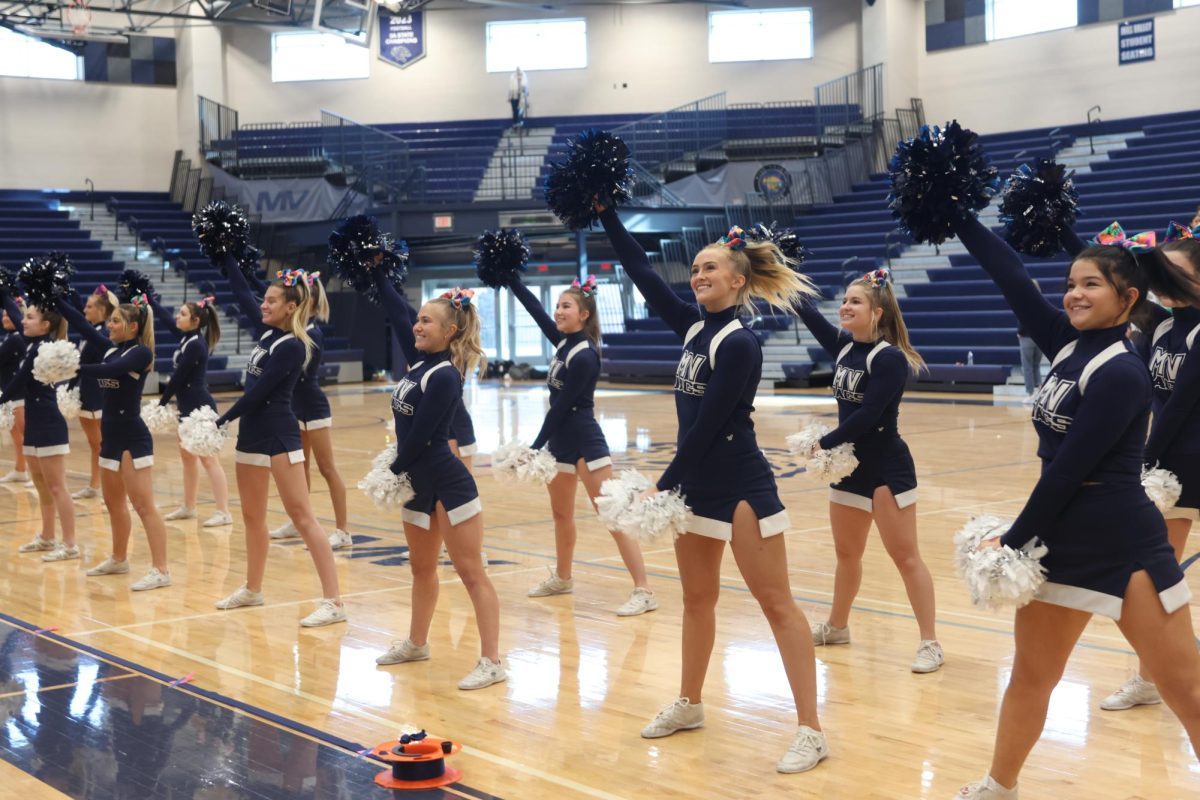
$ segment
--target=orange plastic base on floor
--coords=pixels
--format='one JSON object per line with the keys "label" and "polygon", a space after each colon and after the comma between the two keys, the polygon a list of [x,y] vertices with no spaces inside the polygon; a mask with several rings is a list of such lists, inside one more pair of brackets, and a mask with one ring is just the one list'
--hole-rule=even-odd
{"label": "orange plastic base on floor", "polygon": [[445,759],[461,750],[461,744],[445,739],[426,737],[421,739],[404,743],[398,740],[383,743],[372,749],[371,756],[392,764],[392,769],[380,772],[375,778],[375,783],[382,787],[390,789],[411,790],[435,788],[458,782],[463,776],[463,772],[446,766]]}

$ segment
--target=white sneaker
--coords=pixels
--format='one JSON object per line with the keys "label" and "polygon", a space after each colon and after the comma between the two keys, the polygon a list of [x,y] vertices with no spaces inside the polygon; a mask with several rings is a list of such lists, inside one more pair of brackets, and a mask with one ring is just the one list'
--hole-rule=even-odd
{"label": "white sneaker", "polygon": [[944,653],[939,643],[935,640],[922,640],[911,666],[911,671],[920,674],[931,673],[940,669],[944,662]]}
{"label": "white sneaker", "polygon": [[36,485],[32,479],[30,479],[23,484],[24,488],[29,489],[36,489]]}
{"label": "white sneaker", "polygon": [[810,626],[814,646],[845,644],[850,644],[850,631],[848,626],[841,628],[833,626],[827,621]]}
{"label": "white sneaker", "polygon": [[632,592],[627,601],[616,610],[617,616],[634,616],[643,614],[658,609],[658,604],[655,594],[648,589],[637,587]]}
{"label": "white sneaker", "polygon": [[799,726],[792,744],[782,758],[777,763],[776,768],[779,773],[797,773],[811,770],[829,755],[826,738],[823,732],[815,730],[807,726]]}
{"label": "white sneaker", "polygon": [[659,712],[654,719],[641,730],[641,738],[659,738],[671,735],[677,731],[697,729],[704,725],[703,703],[691,703],[689,699],[680,697],[675,700]]}
{"label": "white sneaker", "polygon": [[270,532],[269,537],[273,540],[277,540],[297,537],[301,534],[290,520],[286,524],[275,530]]}
{"label": "white sneaker", "polygon": [[565,594],[573,592],[573,578],[563,579],[559,578],[553,569],[548,566],[549,576],[545,579],[533,587],[527,592],[527,596],[532,597],[541,597]]}
{"label": "white sneaker", "polygon": [[1004,788],[988,775],[983,779],[963,787],[955,796],[956,800],[1018,800],[1018,789],[1015,785],[1010,789]]}
{"label": "white sneaker", "polygon": [[17,482],[24,483],[29,480],[28,472],[24,471],[11,470],[0,479],[0,483],[12,483]]}
{"label": "white sneaker", "polygon": [[304,627],[318,627],[346,621],[347,617],[343,606],[330,599],[322,599],[316,610],[301,620],[300,625]]}
{"label": "white sneaker", "polygon": [[1126,710],[1139,705],[1150,705],[1162,703],[1162,699],[1154,683],[1144,680],[1139,674],[1135,674],[1117,690],[1101,701],[1100,708],[1108,711]]}
{"label": "white sneaker", "polygon": [[106,560],[86,571],[86,575],[90,577],[94,577],[110,575],[127,574],[129,571],[129,564],[127,560],[117,561],[110,555]]}
{"label": "white sneaker", "polygon": [[376,663],[380,665],[389,665],[415,661],[421,661],[430,659],[430,647],[428,643],[419,646],[412,643],[408,638],[402,641],[394,641],[388,651],[376,659]]}
{"label": "white sneaker", "polygon": [[481,657],[473,670],[458,683],[458,689],[463,690],[472,690],[484,688],[506,680],[507,674],[501,663],[493,661],[486,657]]}
{"label": "white sneaker", "polygon": [[222,610],[228,610],[250,606],[259,606],[263,604],[264,600],[264,596],[262,592],[252,592],[244,585],[230,595],[216,603],[215,607]]}
{"label": "white sneaker", "polygon": [[33,540],[19,546],[18,551],[22,553],[46,551],[51,551],[55,549],[57,545],[56,541],[43,539],[39,536],[35,536]]}
{"label": "white sneaker", "polygon": [[99,491],[96,489],[89,486],[75,492],[71,495],[73,499],[79,500],[84,499],[90,499],[99,496]]}
{"label": "white sneaker", "polygon": [[335,528],[333,532],[328,538],[330,546],[334,550],[346,549],[352,547],[354,543],[350,534],[344,530]]}
{"label": "white sneaker", "polygon": [[68,547],[60,544],[52,550],[42,556],[42,562],[55,562],[79,559],[81,555],[81,549],[77,546]]}
{"label": "white sneaker", "polygon": [[133,583],[130,587],[131,590],[137,592],[150,590],[167,587],[171,586],[171,579],[169,573],[164,573],[153,566],[144,577]]}
{"label": "white sneaker", "polygon": [[192,508],[181,506],[163,517],[165,521],[175,521],[193,519],[196,517],[196,510]]}
{"label": "white sneaker", "polygon": [[232,524],[233,520],[232,515],[227,511],[216,511],[207,519],[202,523],[202,527],[218,527]]}

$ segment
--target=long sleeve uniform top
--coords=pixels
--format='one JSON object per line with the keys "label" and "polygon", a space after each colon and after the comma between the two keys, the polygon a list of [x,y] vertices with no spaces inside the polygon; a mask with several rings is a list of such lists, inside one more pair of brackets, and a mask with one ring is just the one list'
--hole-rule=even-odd
{"label": "long sleeve uniform top", "polygon": [[1053,365],[1034,402],[1033,421],[1039,440],[1038,454],[1042,461],[1042,473],[1022,511],[1001,541],[1015,548],[1037,536],[1053,547],[1055,520],[1084,483],[1139,484],[1143,450],[1152,397],[1152,385],[1144,364],[1127,340],[1127,324],[1104,329],[1079,331],[1072,327],[1065,312],[1050,305],[1035,285],[1015,251],[975,219],[958,222],[959,238],[992,278],[1039,348],[1053,358]]}
{"label": "long sleeve uniform top", "polygon": [[1145,450],[1145,463],[1155,464],[1167,453],[1193,456],[1200,453],[1200,353],[1192,354],[1194,343],[1200,334],[1200,309],[1186,307],[1174,309],[1172,316],[1157,327],[1151,340],[1148,365],[1154,391],[1153,422]]}
{"label": "long sleeve uniform top", "polygon": [[[738,477],[734,474],[719,474],[723,463],[752,454],[761,457],[751,416],[762,367],[762,351],[757,337],[738,320],[736,306],[706,314],[694,305],[683,301],[653,269],[643,249],[627,231],[611,207],[599,216],[624,268],[650,306],[685,343],[676,374],[674,392],[679,427],[675,457],[656,484],[661,491],[689,482],[727,485]],[[719,371],[711,361],[719,351]]]}
{"label": "long sleeve uniform top", "polygon": [[[22,356],[15,372],[5,384],[0,395],[0,403],[21,399],[26,401],[27,413],[38,414],[61,415],[57,405],[57,397],[55,388],[37,381],[32,374],[32,367],[41,344],[52,340],[49,335],[37,337],[26,337],[18,326],[9,336],[17,336],[21,344]],[[6,293],[0,293],[0,299],[9,317],[19,326],[22,314],[14,299]]]}
{"label": "long sleeve uniform top", "polygon": [[159,405],[166,405],[174,396],[182,413],[186,414],[202,406],[216,406],[207,386],[207,365],[209,357],[207,342],[200,328],[185,332],[177,327],[170,312],[151,297],[150,304],[160,324],[180,340],[172,358],[174,370],[160,396]]}
{"label": "long sleeve uniform top", "polygon": [[324,342],[322,329],[314,322],[310,322],[305,328],[313,344],[310,349],[309,360],[303,369],[297,382],[293,396],[293,403],[294,409],[309,398],[319,401],[324,396],[319,377]]}
{"label": "long sleeve uniform top", "polygon": [[828,449],[849,442],[862,448],[899,437],[898,422],[899,408],[909,374],[908,363],[902,351],[881,339],[867,342],[855,341],[849,332],[838,328],[828,321],[813,304],[805,303],[800,309],[800,316],[825,351],[835,360],[836,366],[833,382],[833,392],[838,405],[839,425],[820,439],[821,448]]}
{"label": "long sleeve uniform top", "polygon": [[601,370],[600,355],[583,331],[567,334],[561,333],[541,303],[525,285],[518,280],[510,288],[547,338],[555,347],[547,378],[550,407],[539,433],[531,446],[538,450],[557,434],[575,413],[591,418],[594,412],[594,394]]}
{"label": "long sleeve uniform top", "polygon": [[140,420],[140,406],[145,383],[153,361],[153,352],[133,339],[116,344],[96,326],[89,323],[83,313],[68,302],[60,300],[59,309],[71,327],[80,332],[86,345],[102,353],[100,361],[86,364],[81,362],[79,373],[81,379],[95,379],[102,392],[102,424],[121,421]]}
{"label": "long sleeve uniform top", "polygon": [[[26,346],[23,337],[19,331],[15,330],[6,334],[0,344],[0,388],[8,385],[15,376],[20,368],[21,362],[24,356]],[[22,395],[18,394],[12,399],[20,399]]]}
{"label": "long sleeve uniform top", "polygon": [[392,395],[392,407],[397,443],[397,455],[390,468],[396,474],[407,471],[426,455],[434,454],[453,459],[449,446],[449,428],[457,405],[461,404],[462,381],[458,371],[450,361],[449,351],[425,355],[423,360],[415,363],[398,383]]}

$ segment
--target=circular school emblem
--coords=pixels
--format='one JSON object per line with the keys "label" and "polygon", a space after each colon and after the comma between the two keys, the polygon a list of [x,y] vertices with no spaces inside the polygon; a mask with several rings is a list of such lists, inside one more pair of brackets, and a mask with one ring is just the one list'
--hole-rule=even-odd
{"label": "circular school emblem", "polygon": [[754,188],[766,201],[774,201],[782,199],[790,194],[792,180],[789,172],[779,164],[768,164],[760,168],[754,176]]}

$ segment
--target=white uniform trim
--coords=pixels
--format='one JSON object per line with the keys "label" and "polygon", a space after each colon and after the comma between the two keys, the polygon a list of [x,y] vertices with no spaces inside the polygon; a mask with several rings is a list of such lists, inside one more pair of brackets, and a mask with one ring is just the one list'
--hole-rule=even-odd
{"label": "white uniform trim", "polygon": [[[1092,613],[1100,614],[1115,620],[1120,620],[1124,598],[1089,589],[1046,581],[1038,591],[1036,599],[1043,602]],[[1192,596],[1185,579],[1157,594],[1166,613],[1170,614],[1187,605]]]}
{"label": "white uniform trim", "polygon": [[[152,466],[154,462],[154,455],[150,455],[132,459],[132,465],[135,470],[138,470]],[[105,458],[99,458],[98,463],[101,468],[111,471],[119,472],[121,464],[120,460],[109,459]]]}
{"label": "white uniform trim", "polygon": [[[601,458],[585,462],[588,471],[592,472],[607,466],[611,466],[613,462],[610,456],[606,456]],[[577,468],[576,463],[556,462],[556,468],[559,473],[574,474],[577,472]]]}
{"label": "white uniform trim", "polygon": [[1173,328],[1175,321],[1174,317],[1168,317],[1157,326],[1153,334],[1151,345],[1153,346]]}
{"label": "white uniform trim", "polygon": [[[482,512],[481,499],[477,497],[455,508],[447,510],[447,516],[451,525],[457,525],[476,516]],[[402,508],[402,521],[428,531],[431,526],[431,516],[425,513],[406,508]]]}
{"label": "white uniform trim", "polygon": [[478,451],[478,443],[472,443],[468,445],[457,445],[460,457],[469,457],[475,455]]}
{"label": "white uniform trim", "polygon": [[273,354],[274,350],[282,343],[290,339],[295,339],[294,335],[289,333],[281,337],[271,344],[268,352]]}
{"label": "white uniform trim", "polygon": [[1110,345],[1090,360],[1084,368],[1081,374],[1078,385],[1081,397],[1085,392],[1088,383],[1094,373],[1107,362],[1120,355],[1129,351],[1125,340],[1121,340]]}
{"label": "white uniform trim", "polygon": [[587,339],[576,344],[567,354],[564,360],[564,366],[569,366],[572,358],[578,353],[591,347],[591,343]]}
{"label": "white uniform trim", "polygon": [[[243,464],[270,468],[273,456],[259,453],[253,453],[237,450],[235,452],[235,463]],[[286,454],[290,463],[295,464],[304,462],[304,454],[302,450],[296,451],[288,451]]]}
{"label": "white uniform trim", "polygon": [[22,451],[25,456],[46,457],[69,454],[70,451],[69,444],[38,447],[33,446],[23,445]]}
{"label": "white uniform trim", "polygon": [[102,410],[89,411],[87,410],[82,410],[78,413],[80,418],[93,419],[98,420],[102,418]]}
{"label": "white uniform trim", "polygon": [[307,431],[315,430],[332,427],[333,417],[327,417],[308,421],[299,421],[300,430]]}
{"label": "white uniform trim", "polygon": [[[873,498],[831,488],[830,493],[830,502],[837,504],[860,509],[869,513],[873,513]],[[918,489],[914,488],[894,495],[893,496],[898,507],[902,509],[910,506],[917,502],[918,494]]]}
{"label": "white uniform trim", "polygon": [[[871,375],[871,368],[873,361],[877,354],[888,347],[893,346],[885,341],[879,341],[876,345],[868,354],[866,358],[865,368],[868,375]],[[840,350],[834,364],[839,363],[851,350],[855,342],[851,341]]]}
{"label": "white uniform trim", "polygon": [[[745,327],[740,320],[735,318],[728,323],[715,334],[709,345],[708,354],[710,369],[716,369],[715,358],[717,349],[721,342],[730,334]],[[701,321],[690,327],[684,339],[684,347],[702,331],[705,322]]]}
{"label": "white uniform trim", "polygon": [[423,393],[425,391],[429,380],[433,373],[444,367],[449,367],[454,366],[448,361],[442,361],[435,365],[423,375],[420,381],[420,387]]}
{"label": "white uniform trim", "polygon": [[[693,534],[724,541],[732,541],[732,523],[700,516],[688,511],[686,522],[686,533]],[[759,518],[760,538],[768,538],[782,533],[790,527],[790,522],[787,512],[783,510],[767,517]]]}

